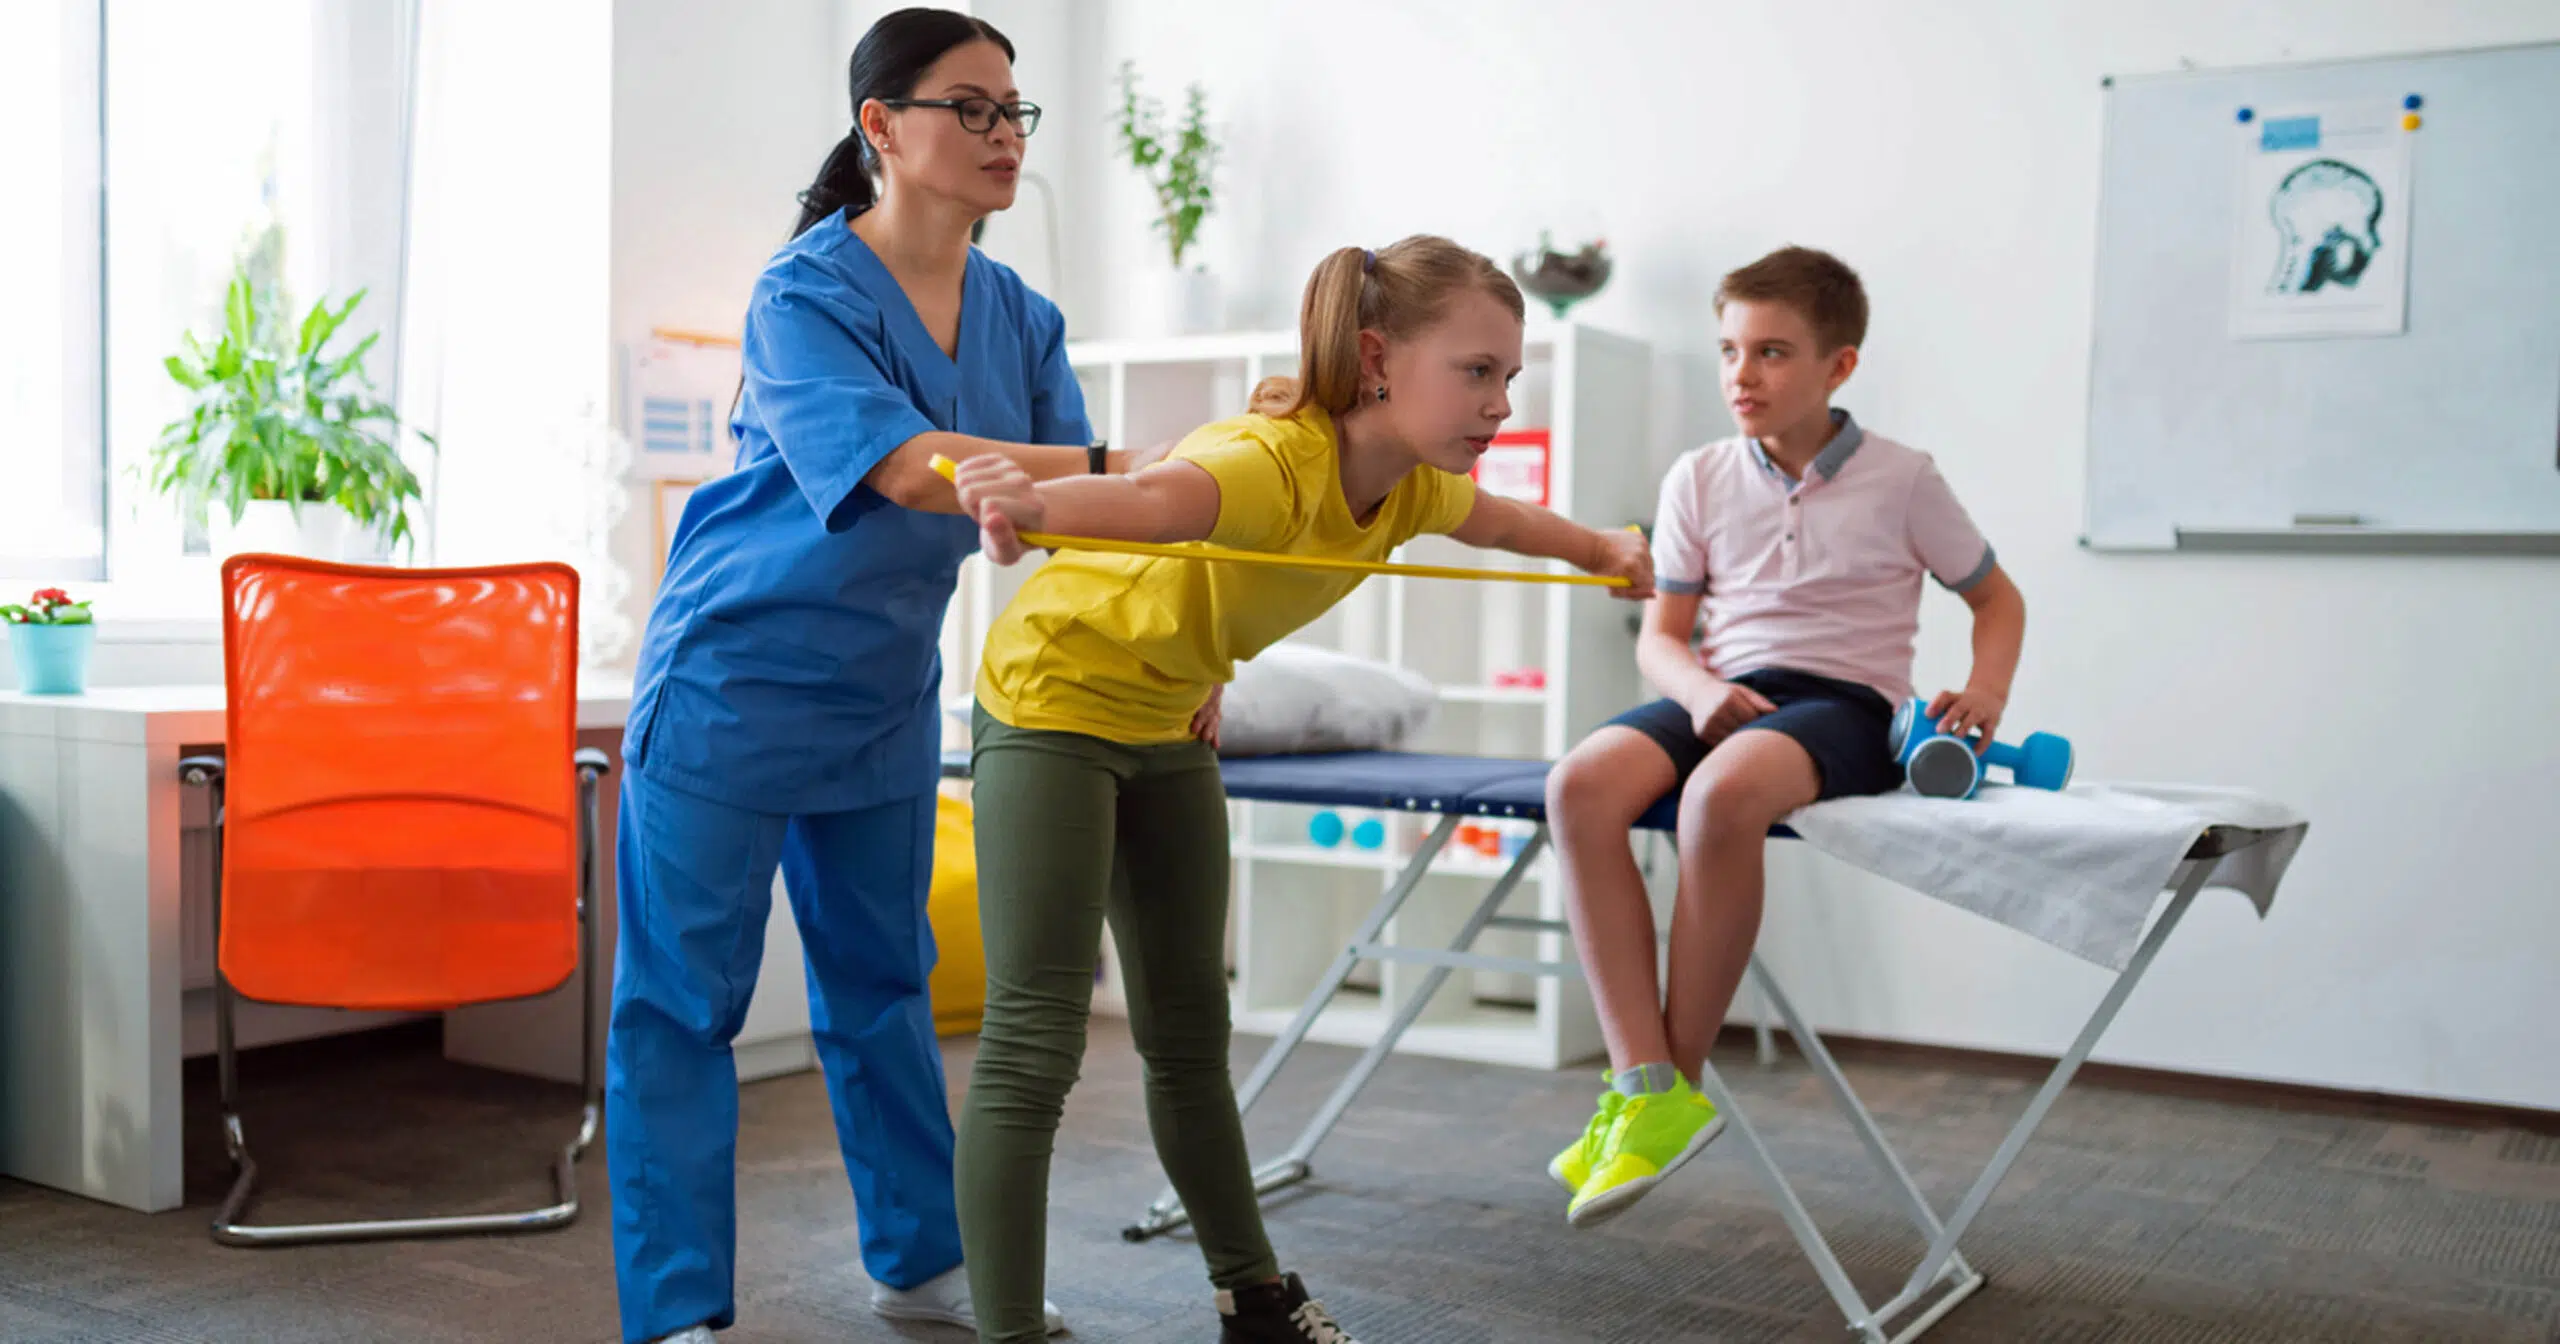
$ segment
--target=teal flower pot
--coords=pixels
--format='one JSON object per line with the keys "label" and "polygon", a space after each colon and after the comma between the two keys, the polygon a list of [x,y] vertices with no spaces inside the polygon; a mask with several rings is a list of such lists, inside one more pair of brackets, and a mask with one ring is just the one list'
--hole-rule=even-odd
{"label": "teal flower pot", "polygon": [[80,694],[85,688],[87,666],[97,627],[91,623],[47,625],[10,623],[10,640],[15,658],[20,689],[30,694]]}

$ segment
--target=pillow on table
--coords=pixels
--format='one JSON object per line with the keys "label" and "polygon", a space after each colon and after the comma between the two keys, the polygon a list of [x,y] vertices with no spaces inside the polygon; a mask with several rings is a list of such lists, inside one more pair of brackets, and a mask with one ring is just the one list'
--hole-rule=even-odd
{"label": "pillow on table", "polygon": [[1220,755],[1245,756],[1361,750],[1396,750],[1429,723],[1438,702],[1436,686],[1412,671],[1326,649],[1282,643],[1237,666],[1236,678],[1225,689],[1221,718]]}

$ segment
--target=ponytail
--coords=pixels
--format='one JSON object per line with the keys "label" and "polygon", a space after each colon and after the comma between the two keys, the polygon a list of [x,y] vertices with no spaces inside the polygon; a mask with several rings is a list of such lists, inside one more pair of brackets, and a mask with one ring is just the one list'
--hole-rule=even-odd
{"label": "ponytail", "polygon": [[795,238],[841,208],[850,217],[861,213],[875,204],[876,196],[870,160],[874,157],[867,140],[858,125],[835,145],[821,166],[812,185],[797,195],[802,210],[791,234]]}
{"label": "ponytail", "polygon": [[1300,405],[1312,403],[1337,416],[1357,404],[1361,393],[1360,330],[1378,325],[1378,291],[1371,278],[1372,255],[1362,248],[1338,248],[1317,265],[1306,288],[1300,315],[1301,365],[1298,394]]}
{"label": "ponytail", "polygon": [[1299,403],[1298,394],[1299,379],[1277,375],[1264,378],[1253,389],[1248,399],[1248,411],[1273,418],[1282,418],[1292,413]]}
{"label": "ponytail", "polygon": [[1279,419],[1313,405],[1336,417],[1363,403],[1369,392],[1362,386],[1361,331],[1375,331],[1388,340],[1408,339],[1436,322],[1453,298],[1471,288],[1490,294],[1520,320],[1526,312],[1517,284],[1491,260],[1444,238],[1417,234],[1373,253],[1358,247],[1338,248],[1317,265],[1305,289],[1300,316],[1300,373],[1296,379],[1267,378],[1252,391],[1250,410]]}

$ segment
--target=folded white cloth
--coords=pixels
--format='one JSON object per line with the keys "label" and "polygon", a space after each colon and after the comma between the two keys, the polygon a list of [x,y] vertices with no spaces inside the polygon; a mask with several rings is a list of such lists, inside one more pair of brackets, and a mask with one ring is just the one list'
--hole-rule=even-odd
{"label": "folded white cloth", "polygon": [[1906,791],[1825,801],[1798,811],[1786,821],[1811,845],[1846,862],[2028,934],[2112,970],[2128,964],[2154,904],[2200,836],[2216,825],[2261,832],[2258,841],[2212,862],[2208,883],[2247,894],[2263,917],[2307,830],[2307,820],[2291,807],[2246,791],[2185,786],[2121,784],[2077,784],[2061,792],[1988,784],[1971,800],[1933,799]]}

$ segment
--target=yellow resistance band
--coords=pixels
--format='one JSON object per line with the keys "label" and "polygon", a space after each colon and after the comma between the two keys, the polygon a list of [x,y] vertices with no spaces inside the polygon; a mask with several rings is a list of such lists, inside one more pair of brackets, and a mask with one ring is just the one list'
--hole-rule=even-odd
{"label": "yellow resistance band", "polygon": [[[1629,580],[1620,577],[1378,562],[1235,549],[1206,543],[1167,544],[1023,532],[1018,534],[1025,544],[1048,549],[1070,549],[1295,568],[1446,579],[1569,584],[1626,588]],[[933,469],[947,480],[956,477],[957,463],[938,454],[932,458]]]}

